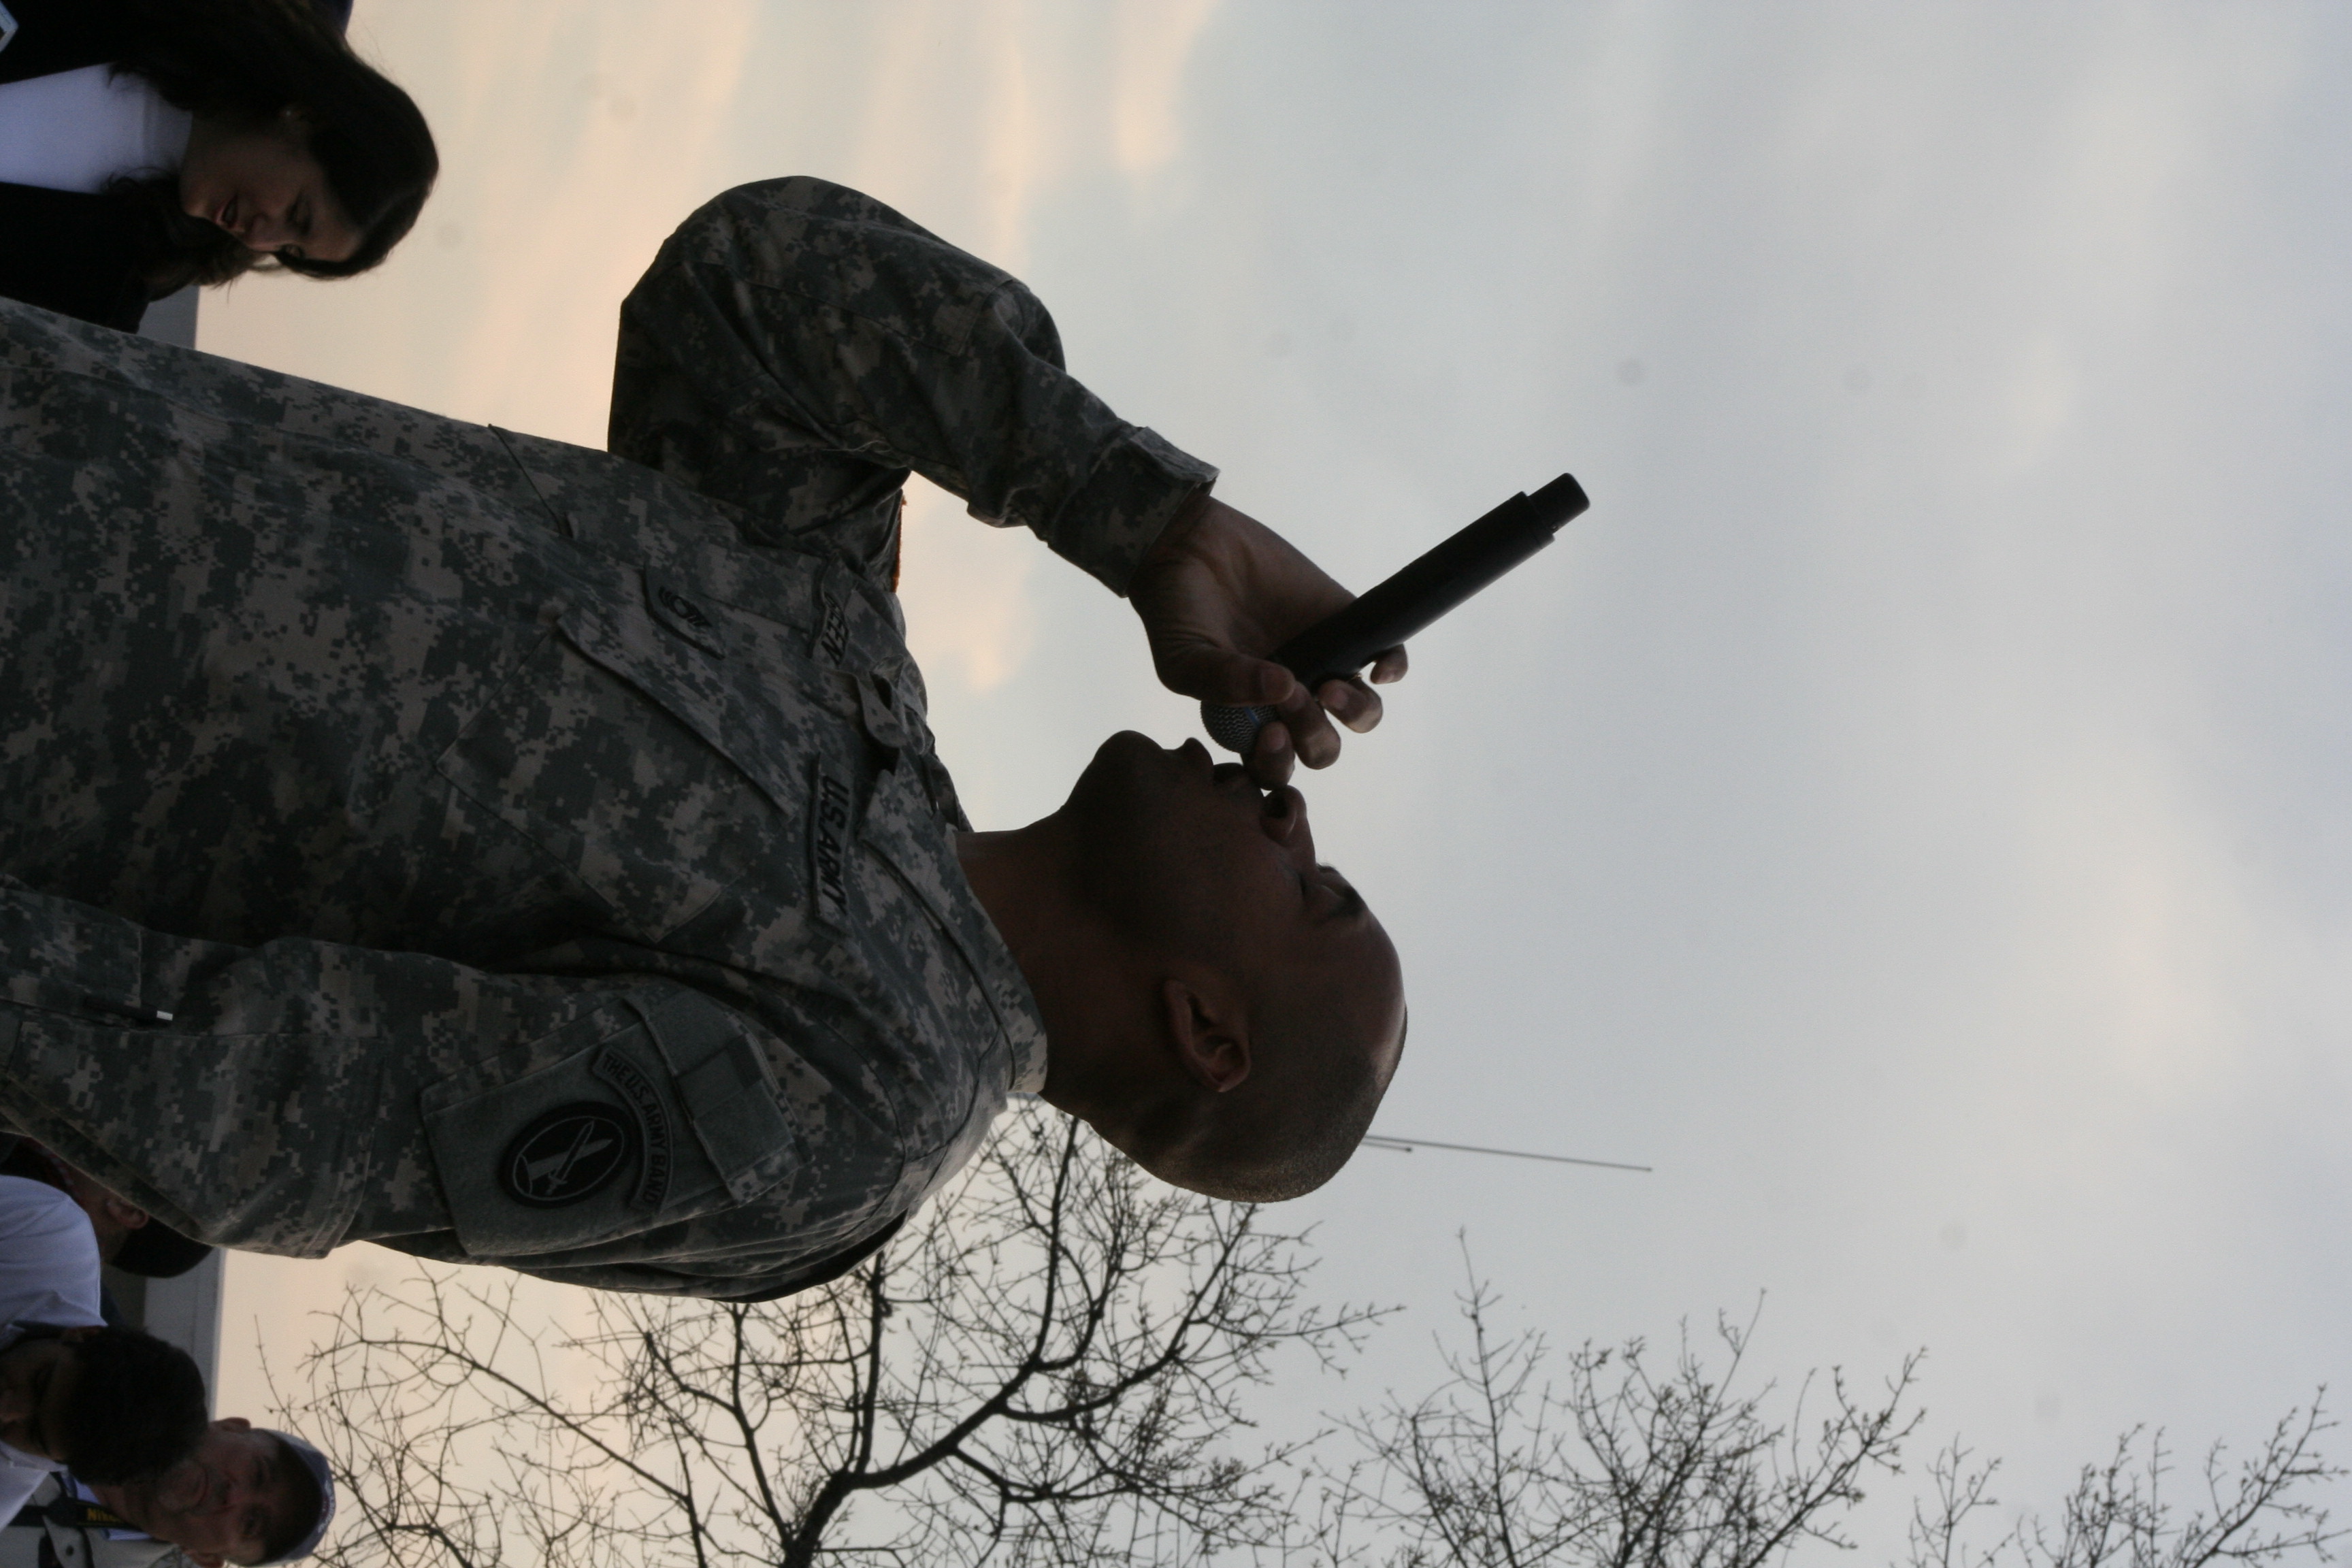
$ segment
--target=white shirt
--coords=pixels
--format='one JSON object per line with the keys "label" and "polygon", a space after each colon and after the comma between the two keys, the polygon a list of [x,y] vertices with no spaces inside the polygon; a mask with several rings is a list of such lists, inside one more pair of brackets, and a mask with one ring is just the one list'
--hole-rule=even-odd
{"label": "white shirt", "polygon": [[113,76],[111,66],[97,65],[0,85],[0,182],[94,194],[118,174],[164,173],[177,168],[185,154],[193,116],[169,104],[149,82],[134,75]]}
{"label": "white shirt", "polygon": [[[44,1184],[15,1176],[0,1176],[0,1352],[21,1336],[22,1325],[35,1323],[69,1327],[100,1326],[100,1258],[95,1235],[88,1216],[68,1194]],[[54,1460],[24,1453],[0,1441],[0,1526],[14,1516],[47,1474],[64,1468]]]}

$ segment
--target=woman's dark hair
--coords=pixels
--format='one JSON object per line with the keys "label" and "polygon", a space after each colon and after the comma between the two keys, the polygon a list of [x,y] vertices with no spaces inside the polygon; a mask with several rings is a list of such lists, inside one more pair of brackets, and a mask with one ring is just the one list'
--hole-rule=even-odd
{"label": "woman's dark hair", "polygon": [[[128,42],[114,68],[145,79],[173,105],[202,117],[257,130],[272,125],[289,109],[299,112],[307,130],[307,151],[320,163],[334,196],[362,237],[358,249],[345,261],[277,257],[274,264],[316,278],[345,278],[375,267],[413,226],[438,172],[437,153],[426,121],[405,92],[360,59],[310,0],[120,0]],[[225,231],[180,211],[177,175],[114,181],[108,192],[136,215],[149,257],[148,283],[155,298],[189,284],[224,282],[261,261]]]}
{"label": "woman's dark hair", "polygon": [[63,1331],[47,1325],[26,1325],[17,1342],[47,1338],[64,1339],[79,1365],[62,1433],[57,1434],[63,1461],[83,1480],[110,1485],[160,1473],[193,1453],[208,1426],[203,1376],[186,1352],[141,1331],[109,1327],[68,1340]]}

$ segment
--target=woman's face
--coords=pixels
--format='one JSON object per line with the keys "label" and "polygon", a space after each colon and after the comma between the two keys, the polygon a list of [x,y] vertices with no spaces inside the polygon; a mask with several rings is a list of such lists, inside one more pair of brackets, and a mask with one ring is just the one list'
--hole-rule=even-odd
{"label": "woman's face", "polygon": [[335,200],[322,168],[308,150],[306,129],[298,112],[290,110],[264,126],[242,126],[197,116],[179,175],[183,211],[217,225],[254,251],[327,261],[343,261],[357,252],[363,237]]}

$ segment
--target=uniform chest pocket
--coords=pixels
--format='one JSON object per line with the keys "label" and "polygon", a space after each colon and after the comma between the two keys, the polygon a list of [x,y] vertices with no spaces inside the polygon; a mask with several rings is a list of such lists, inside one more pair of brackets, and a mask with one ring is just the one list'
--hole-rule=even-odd
{"label": "uniform chest pocket", "polygon": [[645,601],[571,609],[436,761],[439,770],[459,791],[530,840],[602,902],[609,927],[656,942],[690,920],[728,888],[755,873],[789,901],[797,878],[788,848],[805,805],[805,759],[839,720],[799,692],[820,682],[740,646],[717,611],[664,581],[651,582]]}
{"label": "uniform chest pocket", "polygon": [[638,993],[557,1035],[435,1085],[424,1096],[425,1121],[436,1170],[460,1244],[473,1256],[502,1258],[595,1246],[748,1201],[784,1179],[800,1163],[799,1146],[759,1047],[740,1019],[721,1005],[692,992]]}

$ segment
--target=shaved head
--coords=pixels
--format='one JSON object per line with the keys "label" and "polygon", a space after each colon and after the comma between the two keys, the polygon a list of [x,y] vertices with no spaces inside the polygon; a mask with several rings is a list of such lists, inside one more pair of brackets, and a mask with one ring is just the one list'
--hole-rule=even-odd
{"label": "shaved head", "polygon": [[1394,1072],[1403,1032],[1402,973],[1393,944],[1352,884],[1318,858],[1305,799],[1291,786],[1261,791],[1237,764],[1215,764],[1196,741],[1165,751],[1138,734],[1121,734],[1106,742],[1072,798],[1101,811],[1097,896],[1111,919],[1165,964],[1198,963],[1227,983],[1235,1016],[1219,1022],[1246,1032],[1241,1075],[1199,1073],[1128,1150],[1163,1180],[1212,1195],[1256,1203],[1296,1197],[1327,1182],[1355,1151]]}
{"label": "shaved head", "polygon": [[1375,1116],[1401,1057],[1406,1029],[1401,981],[1382,931],[1388,974],[1370,953],[1339,995],[1315,994],[1330,988],[1302,986],[1272,1000],[1255,1037],[1257,1064],[1247,1084],[1208,1105],[1204,1135],[1170,1153],[1167,1168],[1146,1162],[1164,1180],[1209,1195],[1243,1202],[1269,1203],[1297,1198],[1326,1184],[1352,1157]]}
{"label": "shaved head", "polygon": [[1404,991],[1395,946],[1349,880],[1318,858],[1304,797],[1288,785],[1261,791],[1238,764],[1216,764],[1197,741],[1169,750],[1125,731],[1104,742],[1059,811],[1021,830],[967,836],[959,845],[964,870],[1028,979],[1045,1020],[1050,1051],[1045,1099],[1080,1118],[1164,1181],[1213,1196],[1255,1203],[1296,1197],[1322,1184],[1353,1154],[1393,1075],[1404,1036]]}

